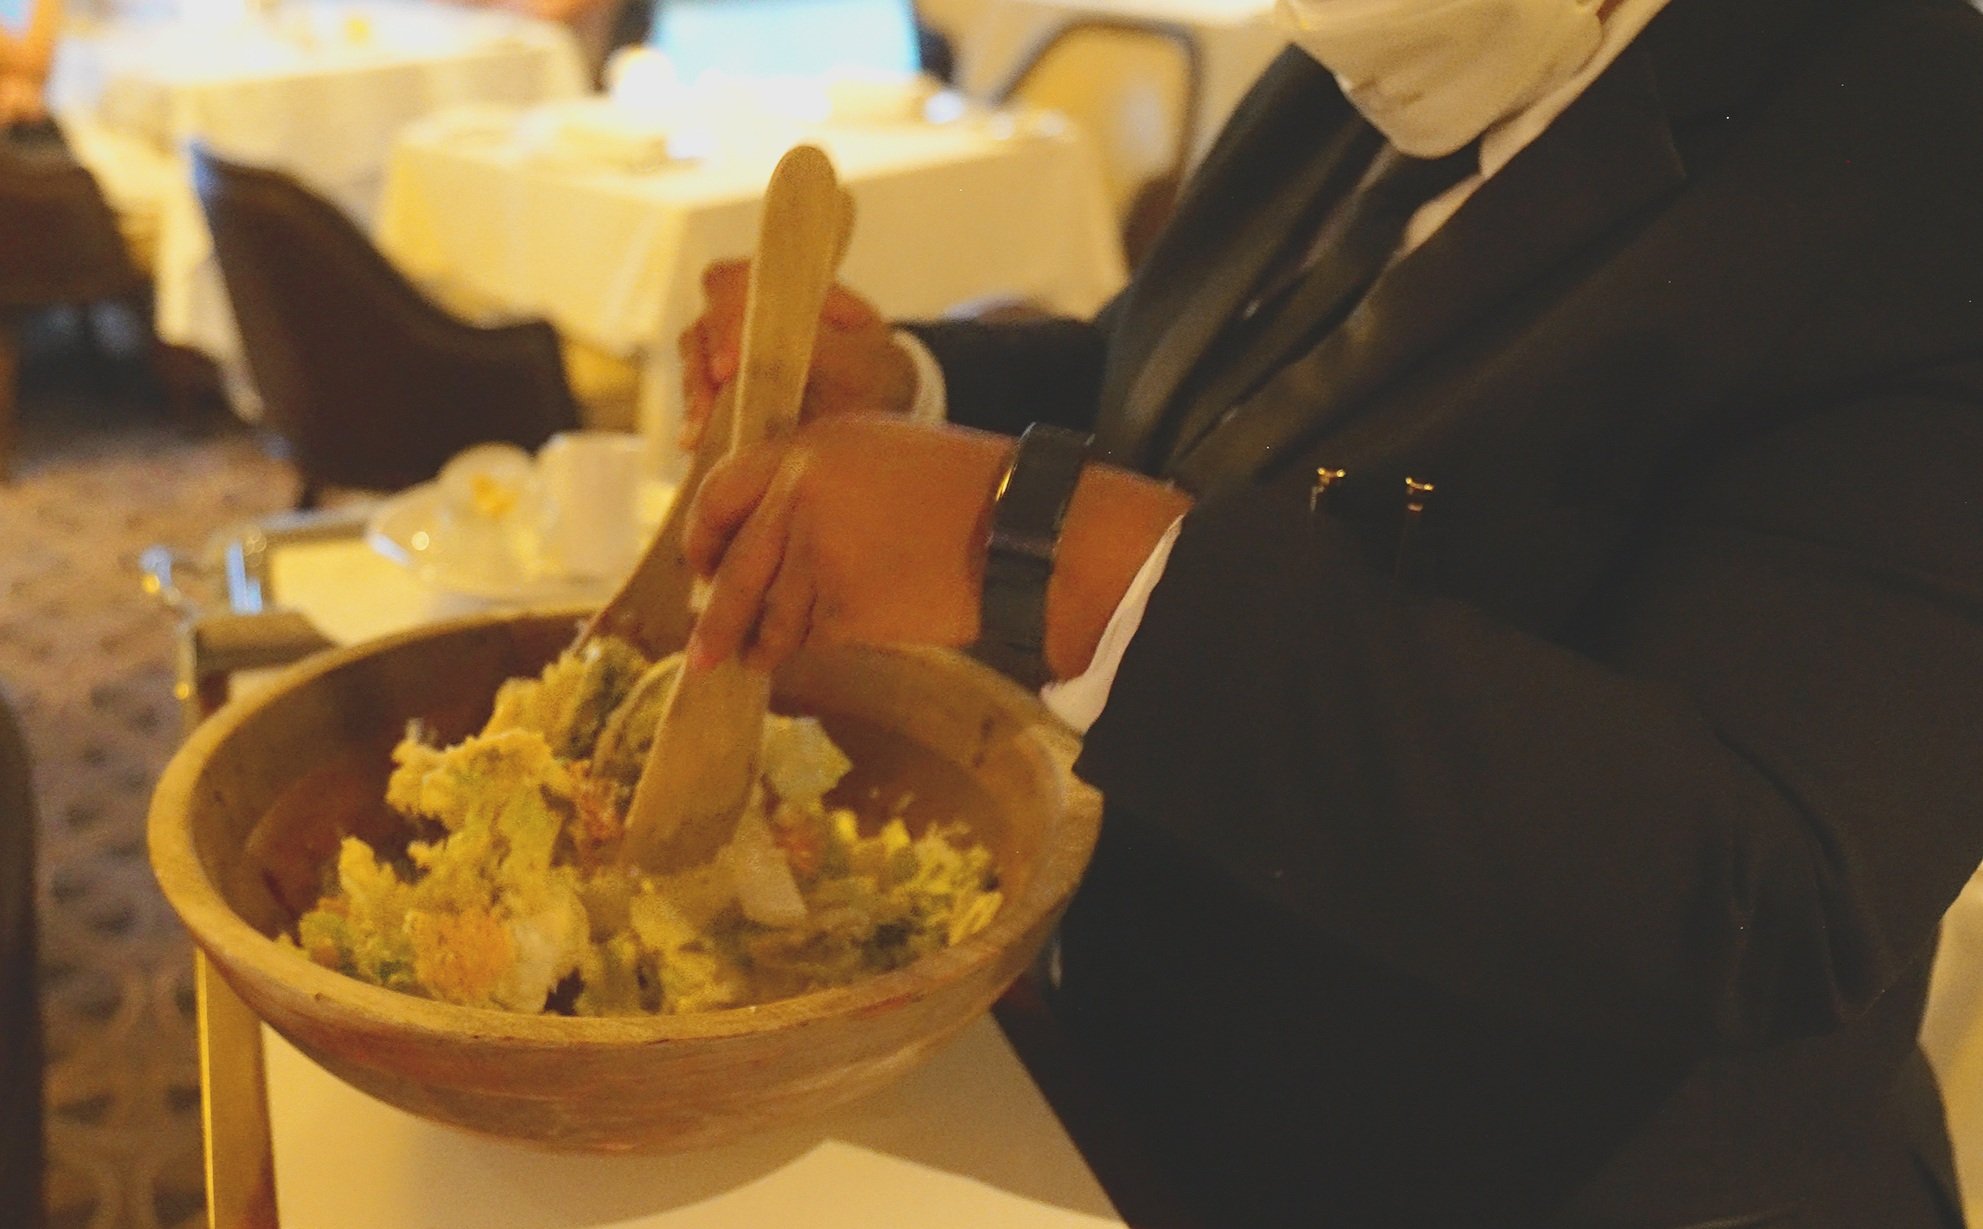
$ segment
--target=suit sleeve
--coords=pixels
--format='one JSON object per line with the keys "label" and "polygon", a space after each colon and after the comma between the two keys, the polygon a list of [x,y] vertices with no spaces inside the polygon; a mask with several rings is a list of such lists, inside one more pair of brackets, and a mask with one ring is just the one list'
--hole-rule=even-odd
{"label": "suit sleeve", "polygon": [[1813,414],[1698,469],[1622,555],[1571,646],[1513,629],[1478,607],[1397,589],[1341,525],[1308,516],[1301,489],[1268,485],[1203,502],[1190,515],[1077,768],[1121,811],[1187,849],[1205,875],[1240,889],[1292,926],[1445,992],[1488,1016],[1641,1046],[1704,1052],[1820,1033],[1857,1014],[1932,950],[1939,918],[1983,856],[1983,511],[1974,474],[1983,471],[1983,370]]}
{"label": "suit sleeve", "polygon": [[948,396],[947,415],[951,422],[1014,435],[1036,421],[1087,431],[1094,427],[1105,353],[1104,330],[1097,324],[1059,316],[1008,322],[942,321],[900,323],[927,346],[943,371]]}

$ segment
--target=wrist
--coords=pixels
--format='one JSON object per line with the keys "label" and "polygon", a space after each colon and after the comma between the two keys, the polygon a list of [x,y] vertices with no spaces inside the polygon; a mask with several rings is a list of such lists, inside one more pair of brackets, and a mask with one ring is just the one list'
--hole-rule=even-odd
{"label": "wrist", "polygon": [[1048,586],[1045,659],[1053,678],[1071,679],[1087,670],[1111,618],[1154,549],[1191,506],[1191,498],[1176,487],[1142,475],[1103,464],[1088,465],[1075,488],[1064,520],[1055,566]]}

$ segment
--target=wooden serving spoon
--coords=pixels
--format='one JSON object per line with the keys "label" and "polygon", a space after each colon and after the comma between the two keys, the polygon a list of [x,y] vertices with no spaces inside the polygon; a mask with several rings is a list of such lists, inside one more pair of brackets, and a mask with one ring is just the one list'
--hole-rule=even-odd
{"label": "wooden serving spoon", "polygon": [[[584,632],[616,631],[652,650],[662,629],[669,649],[681,645],[694,618],[689,610],[692,580],[681,554],[681,510],[722,446],[736,452],[796,427],[823,302],[851,231],[852,205],[822,150],[802,144],[782,157],[767,187],[757,252],[751,268],[733,405],[712,415],[710,435],[727,435],[727,441],[705,439],[675,507],[633,574]],[[754,780],[760,733],[771,695],[769,675],[747,669],[733,658],[696,673],[676,673],[629,808],[622,856],[656,872],[684,868],[706,860],[731,837]]]}

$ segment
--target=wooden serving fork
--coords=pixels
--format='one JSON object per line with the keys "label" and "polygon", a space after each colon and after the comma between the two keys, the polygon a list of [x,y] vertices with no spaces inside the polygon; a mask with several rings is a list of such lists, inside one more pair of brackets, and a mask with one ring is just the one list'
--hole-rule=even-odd
{"label": "wooden serving fork", "polygon": [[[682,646],[693,623],[693,579],[682,553],[683,522],[692,494],[718,456],[785,434],[796,427],[824,299],[851,231],[852,206],[823,151],[801,144],[780,159],[767,188],[756,256],[751,267],[738,372],[728,406],[718,405],[675,504],[632,574],[581,633],[580,642],[599,634],[620,635],[654,654]],[[760,733],[769,702],[770,678],[731,658],[699,673],[676,672],[628,812],[623,857],[656,871],[685,868],[706,860],[731,837],[755,776]]]}

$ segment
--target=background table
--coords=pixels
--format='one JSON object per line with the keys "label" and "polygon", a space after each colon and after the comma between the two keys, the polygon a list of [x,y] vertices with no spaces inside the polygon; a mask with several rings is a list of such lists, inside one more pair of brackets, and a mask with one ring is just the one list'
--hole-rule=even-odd
{"label": "background table", "polygon": [[[182,151],[186,141],[201,140],[223,156],[290,172],[369,226],[392,140],[406,123],[440,108],[472,101],[525,103],[580,94],[588,86],[578,47],[565,27],[498,12],[403,0],[382,4],[294,3],[266,17],[190,20],[129,20],[76,24],[60,42],[49,86],[50,105],[75,150],[118,210],[155,219],[155,325],[161,340],[206,352],[241,386],[238,338]],[[252,417],[252,397],[236,403]]]}
{"label": "background table", "polygon": [[438,115],[407,129],[392,156],[377,232],[381,247],[415,278],[521,314],[542,315],[563,332],[608,352],[642,359],[642,422],[657,443],[661,473],[672,474],[681,375],[675,339],[701,309],[700,272],[712,260],[745,255],[753,248],[764,186],[780,153],[799,141],[824,147],[855,200],[856,223],[841,278],[893,318],[934,315],[981,296],[1018,295],[1074,315],[1093,312],[1121,285],[1126,272],[1092,147],[1048,117],[976,116],[949,123],[899,122],[740,125],[716,136],[708,156],[633,171],[586,161],[545,138],[547,114],[482,111]]}

